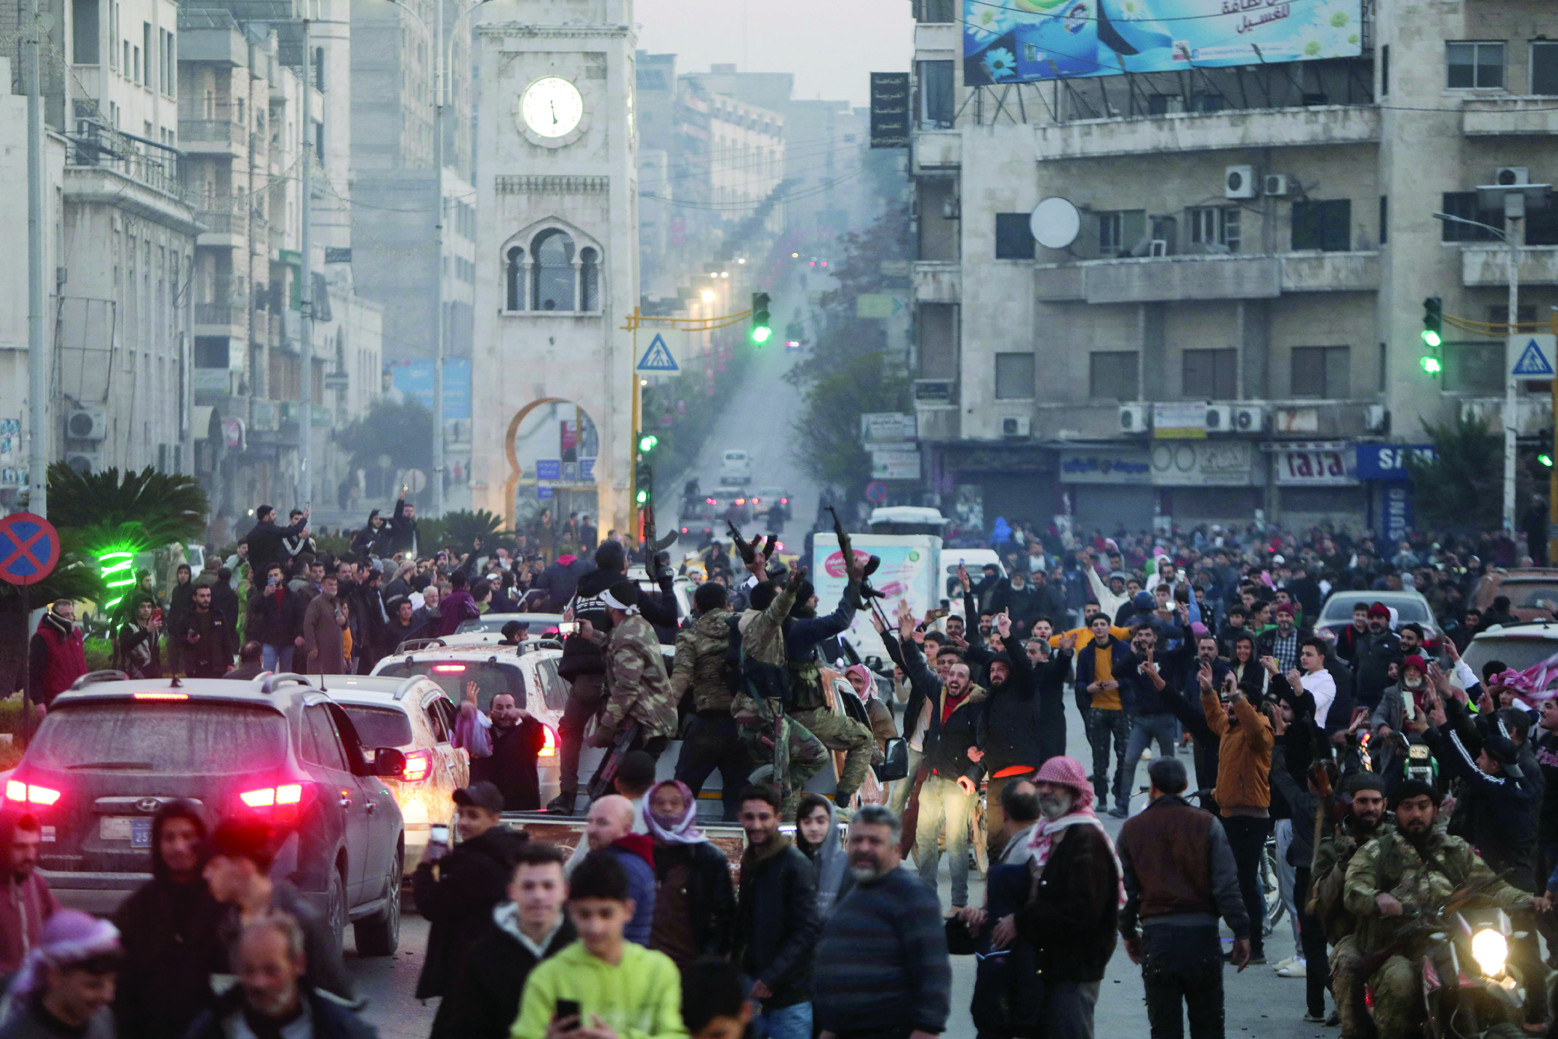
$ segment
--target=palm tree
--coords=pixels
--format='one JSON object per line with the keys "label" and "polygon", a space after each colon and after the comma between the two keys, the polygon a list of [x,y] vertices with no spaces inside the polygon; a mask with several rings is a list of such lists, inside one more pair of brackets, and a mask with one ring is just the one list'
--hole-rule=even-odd
{"label": "palm tree", "polygon": [[82,473],[59,461],[48,467],[49,519],[60,529],[68,528],[83,534],[85,542],[101,548],[112,545],[137,552],[197,539],[206,527],[209,503],[205,492],[193,477],[159,472],[149,466],[138,473],[114,468],[95,473]]}

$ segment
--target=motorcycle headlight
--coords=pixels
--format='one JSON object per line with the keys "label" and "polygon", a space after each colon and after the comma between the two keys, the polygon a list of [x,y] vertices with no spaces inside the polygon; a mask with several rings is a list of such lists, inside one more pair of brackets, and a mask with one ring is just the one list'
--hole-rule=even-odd
{"label": "motorcycle headlight", "polygon": [[1495,975],[1503,973],[1507,961],[1508,944],[1504,935],[1490,928],[1484,928],[1473,935],[1471,941],[1471,949],[1473,957],[1484,974]]}

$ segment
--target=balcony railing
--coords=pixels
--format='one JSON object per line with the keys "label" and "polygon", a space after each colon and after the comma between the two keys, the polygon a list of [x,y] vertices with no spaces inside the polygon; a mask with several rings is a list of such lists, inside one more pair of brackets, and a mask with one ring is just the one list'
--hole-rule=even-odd
{"label": "balcony railing", "polygon": [[247,314],[244,307],[230,303],[195,303],[195,325],[233,327],[247,327]]}
{"label": "balcony railing", "polygon": [[182,199],[186,196],[178,171],[179,151],[174,147],[111,128],[91,119],[78,119],[75,133],[68,135],[67,166],[109,169],[158,191]]}

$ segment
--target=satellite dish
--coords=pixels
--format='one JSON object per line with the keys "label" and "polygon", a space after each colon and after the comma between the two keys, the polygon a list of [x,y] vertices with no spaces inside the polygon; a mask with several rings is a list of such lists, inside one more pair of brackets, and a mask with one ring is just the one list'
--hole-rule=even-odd
{"label": "satellite dish", "polygon": [[1078,237],[1081,227],[1080,214],[1076,206],[1063,197],[1051,197],[1043,200],[1035,207],[1030,216],[1030,228],[1033,236],[1038,243],[1048,249],[1064,249],[1071,245]]}

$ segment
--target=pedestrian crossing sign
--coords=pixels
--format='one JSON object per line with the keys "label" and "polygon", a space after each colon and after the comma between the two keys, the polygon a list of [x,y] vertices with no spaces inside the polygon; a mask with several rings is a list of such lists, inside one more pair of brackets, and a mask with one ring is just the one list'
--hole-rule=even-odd
{"label": "pedestrian crossing sign", "polygon": [[672,356],[661,334],[656,334],[645,353],[637,365],[637,370],[645,372],[673,372],[678,371],[679,367]]}
{"label": "pedestrian crossing sign", "polygon": [[1510,378],[1520,380],[1545,380],[1555,378],[1553,359],[1558,338],[1550,334],[1538,335],[1522,335],[1510,337],[1507,347]]}

